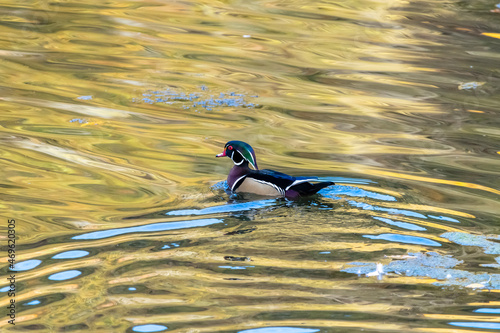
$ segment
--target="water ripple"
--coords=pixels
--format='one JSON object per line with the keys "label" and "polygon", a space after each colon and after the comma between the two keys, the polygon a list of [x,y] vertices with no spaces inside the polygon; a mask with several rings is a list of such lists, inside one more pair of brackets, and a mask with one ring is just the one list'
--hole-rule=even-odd
{"label": "water ripple", "polygon": [[163,325],[153,324],[146,324],[144,325],[138,325],[133,327],[132,330],[132,331],[137,332],[161,332],[168,329],[168,327]]}
{"label": "water ripple", "polygon": [[370,239],[383,240],[409,244],[413,244],[429,246],[441,246],[441,244],[435,241],[422,237],[406,235],[396,234],[381,234],[376,236],[372,235],[364,235],[362,236]]}
{"label": "water ripple", "polygon": [[88,251],[78,250],[71,250],[73,251],[68,251],[60,253],[57,254],[52,257],[52,259],[71,259],[80,258],[89,255],[89,253]]}
{"label": "water ripple", "polygon": [[[0,149],[2,211],[16,221],[16,268],[11,272],[5,264],[1,273],[16,274],[16,326],[2,322],[0,330],[157,332],[161,331],[242,332],[246,333],[344,331],[412,332],[461,329],[498,331],[495,304],[500,285],[498,236],[499,158],[498,46],[495,6],[484,2],[418,2],[350,1],[316,2],[270,0],[265,2],[69,2],[5,3],[0,34],[2,60]],[[230,194],[224,181],[233,163],[214,158],[226,141],[237,139],[251,143],[262,166],[298,176],[314,175],[337,184],[299,202]],[[11,286],[7,279],[0,287],[2,305],[9,303]]]}
{"label": "water ripple", "polygon": [[152,232],[172,230],[207,226],[223,222],[219,219],[201,219],[199,220],[194,220],[170,222],[157,223],[133,227],[121,228],[98,231],[87,233],[82,234],[72,237],[72,239],[79,240],[93,240],[106,238],[113,237],[130,233]]}
{"label": "water ripple", "polygon": [[49,280],[58,281],[68,280],[76,277],[82,274],[82,272],[78,270],[69,270],[67,271],[61,272],[53,274],[48,277]]}

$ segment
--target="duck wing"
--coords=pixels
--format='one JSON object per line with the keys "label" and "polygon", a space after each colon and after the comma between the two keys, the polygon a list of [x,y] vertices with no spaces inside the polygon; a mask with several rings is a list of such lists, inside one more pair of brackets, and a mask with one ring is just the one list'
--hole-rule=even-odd
{"label": "duck wing", "polygon": [[276,171],[268,169],[262,169],[264,170],[252,171],[248,176],[257,180],[268,183],[273,184],[278,187],[285,191],[292,187],[305,182],[317,180],[317,177],[295,177]]}
{"label": "duck wing", "polygon": [[303,197],[316,194],[318,191],[324,188],[336,184],[333,182],[319,182],[317,177],[314,176],[310,177],[295,177],[273,170],[265,169],[260,171],[259,179],[263,181],[268,181],[273,183],[280,187],[285,195],[286,196],[294,199],[297,195]]}
{"label": "duck wing", "polygon": [[[293,198],[303,196],[308,196],[314,194],[323,188],[335,184],[332,182],[318,182],[318,177],[294,177],[277,171],[266,169],[261,170],[251,170],[249,173],[237,180],[233,186],[233,192],[244,187],[247,192],[270,195],[271,193]],[[269,192],[269,187],[274,189]],[[264,192],[263,188],[268,188]]]}
{"label": "duck wing", "polygon": [[333,182],[324,182],[312,183],[305,181],[307,182],[302,182],[297,184],[290,187],[290,191],[287,192],[287,196],[293,197],[295,196],[291,193],[297,193],[299,197],[300,196],[303,197],[313,195],[317,193],[320,190],[331,185],[335,185],[335,183]]}

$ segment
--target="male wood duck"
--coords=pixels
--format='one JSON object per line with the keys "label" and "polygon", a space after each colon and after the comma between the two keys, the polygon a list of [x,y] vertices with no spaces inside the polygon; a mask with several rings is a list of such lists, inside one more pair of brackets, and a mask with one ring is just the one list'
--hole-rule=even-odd
{"label": "male wood duck", "polygon": [[296,199],[300,197],[313,195],[323,188],[335,184],[331,182],[310,183],[310,181],[318,181],[317,177],[295,177],[275,171],[266,169],[262,170],[258,170],[255,154],[253,148],[247,143],[240,141],[230,141],[226,143],[223,153],[216,155],[216,157],[222,157],[226,156],[232,159],[234,165],[229,174],[227,180],[228,184],[232,192],[243,192],[266,196],[283,197],[291,199]]}

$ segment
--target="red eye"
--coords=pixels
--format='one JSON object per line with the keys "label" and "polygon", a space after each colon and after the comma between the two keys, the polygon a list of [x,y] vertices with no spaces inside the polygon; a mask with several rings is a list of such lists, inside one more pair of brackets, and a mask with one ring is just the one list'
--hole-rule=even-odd
{"label": "red eye", "polygon": [[233,150],[233,147],[232,146],[228,146],[227,149],[232,150]]}

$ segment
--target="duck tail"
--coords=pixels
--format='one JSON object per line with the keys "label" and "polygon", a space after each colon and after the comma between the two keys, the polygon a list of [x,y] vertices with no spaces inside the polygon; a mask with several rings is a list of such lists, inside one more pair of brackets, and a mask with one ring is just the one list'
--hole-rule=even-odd
{"label": "duck tail", "polygon": [[333,182],[324,182],[314,183],[304,182],[291,187],[291,190],[298,192],[300,196],[308,196],[316,194],[319,191],[324,188],[336,184]]}

